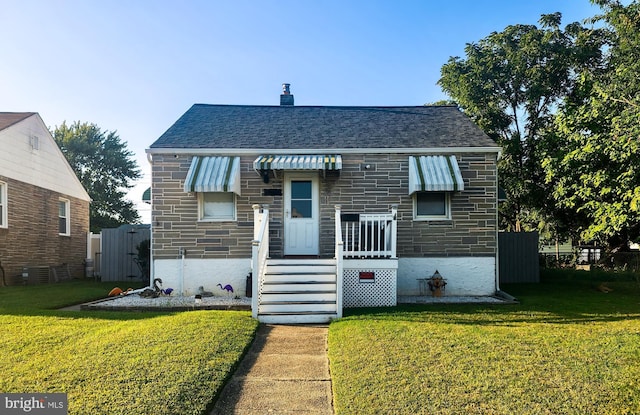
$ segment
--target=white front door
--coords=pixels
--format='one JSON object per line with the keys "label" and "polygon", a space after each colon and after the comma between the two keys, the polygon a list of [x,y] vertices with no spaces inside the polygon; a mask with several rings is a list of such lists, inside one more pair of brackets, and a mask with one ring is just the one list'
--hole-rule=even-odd
{"label": "white front door", "polygon": [[284,189],[284,255],[319,255],[319,191],[318,174],[285,174]]}

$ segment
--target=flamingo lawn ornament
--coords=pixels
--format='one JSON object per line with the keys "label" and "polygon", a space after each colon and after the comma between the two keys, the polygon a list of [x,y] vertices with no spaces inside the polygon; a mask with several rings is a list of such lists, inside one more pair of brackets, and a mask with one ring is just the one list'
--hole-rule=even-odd
{"label": "flamingo lawn ornament", "polygon": [[224,285],[226,286],[222,286],[222,284],[217,284],[221,289],[226,291],[228,296],[232,294],[234,292],[233,287],[229,284]]}
{"label": "flamingo lawn ornament", "polygon": [[124,291],[120,288],[119,287],[115,287],[109,292],[108,297],[122,295],[127,295],[134,290],[132,289],[134,288],[128,288],[128,289]]}

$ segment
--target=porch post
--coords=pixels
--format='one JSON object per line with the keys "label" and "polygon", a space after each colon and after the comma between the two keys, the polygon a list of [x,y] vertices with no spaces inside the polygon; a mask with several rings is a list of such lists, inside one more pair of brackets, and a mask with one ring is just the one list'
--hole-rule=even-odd
{"label": "porch post", "polygon": [[341,205],[335,205],[335,241],[336,245],[335,248],[336,270],[336,307],[337,317],[341,318],[343,314],[343,259],[344,243],[342,238],[341,223]]}
{"label": "porch post", "polygon": [[258,283],[259,273],[259,248],[260,242],[256,240],[252,240],[252,259],[251,263],[252,275],[252,292],[251,305],[252,317],[256,320],[258,317],[258,306],[259,306],[257,289],[259,285]]}
{"label": "porch post", "polygon": [[397,247],[397,217],[398,205],[391,205],[392,220],[391,227],[392,227],[391,232],[391,258],[397,258],[396,245]]}
{"label": "porch post", "polygon": [[258,292],[257,292],[260,267],[259,266],[259,261],[260,241],[258,238],[261,226],[261,220],[260,205],[255,203],[252,207],[254,211],[254,228],[252,246],[252,258],[251,262],[252,280],[252,296],[251,303],[252,317],[256,320],[258,317]]}
{"label": "porch post", "polygon": [[255,203],[252,207],[254,211],[254,227],[253,240],[257,239],[259,230],[260,228],[260,205]]}

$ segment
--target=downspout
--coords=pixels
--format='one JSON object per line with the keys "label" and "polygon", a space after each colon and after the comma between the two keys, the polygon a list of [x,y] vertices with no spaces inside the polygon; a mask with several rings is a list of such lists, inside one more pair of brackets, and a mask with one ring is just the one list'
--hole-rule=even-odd
{"label": "downspout", "polygon": [[499,278],[500,275],[499,270],[499,200],[498,193],[499,185],[498,168],[497,164],[502,152],[499,151],[496,157],[496,164],[495,162],[496,170],[496,193],[495,197],[496,215],[496,230],[495,228],[496,235],[496,239],[495,272],[495,285],[496,293],[500,293],[500,289]]}
{"label": "downspout", "polygon": [[[153,181],[152,179],[150,194],[150,200],[151,214],[149,238],[150,238],[149,247],[149,270],[150,274],[149,287],[152,288],[155,277],[154,255],[153,244],[154,225],[153,210],[153,189],[152,187]],[[147,160],[151,167],[152,172],[153,170],[153,158],[151,153],[147,149],[146,151]]]}
{"label": "downspout", "polygon": [[182,246],[180,249],[179,247],[180,263],[180,292],[183,297],[185,295],[184,290],[184,271],[185,261],[186,251]]}
{"label": "downspout", "polygon": [[94,264],[93,265],[92,248],[92,232],[88,230],[87,235],[86,247],[85,264],[85,278],[92,278],[94,275],[88,275],[90,270],[93,270]]}

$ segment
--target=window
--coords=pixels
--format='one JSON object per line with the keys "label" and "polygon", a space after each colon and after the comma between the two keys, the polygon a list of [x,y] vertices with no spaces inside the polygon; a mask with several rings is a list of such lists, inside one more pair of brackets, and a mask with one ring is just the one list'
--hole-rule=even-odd
{"label": "window", "polygon": [[414,218],[428,220],[433,219],[435,220],[450,219],[449,194],[445,192],[416,192],[414,198]]}
{"label": "window", "polygon": [[8,221],[7,208],[8,204],[7,191],[7,184],[3,182],[0,182],[0,228],[7,228],[8,226],[7,219]]}
{"label": "window", "polygon": [[70,235],[70,201],[66,199],[59,199],[59,214],[58,212],[59,220],[59,234],[67,236]]}
{"label": "window", "polygon": [[304,181],[295,181],[291,180],[291,218],[311,218],[313,211],[312,186],[312,180]]}
{"label": "window", "polygon": [[200,207],[200,220],[209,221],[214,221],[235,220],[235,194],[231,192],[206,192],[204,193],[199,193]]}

